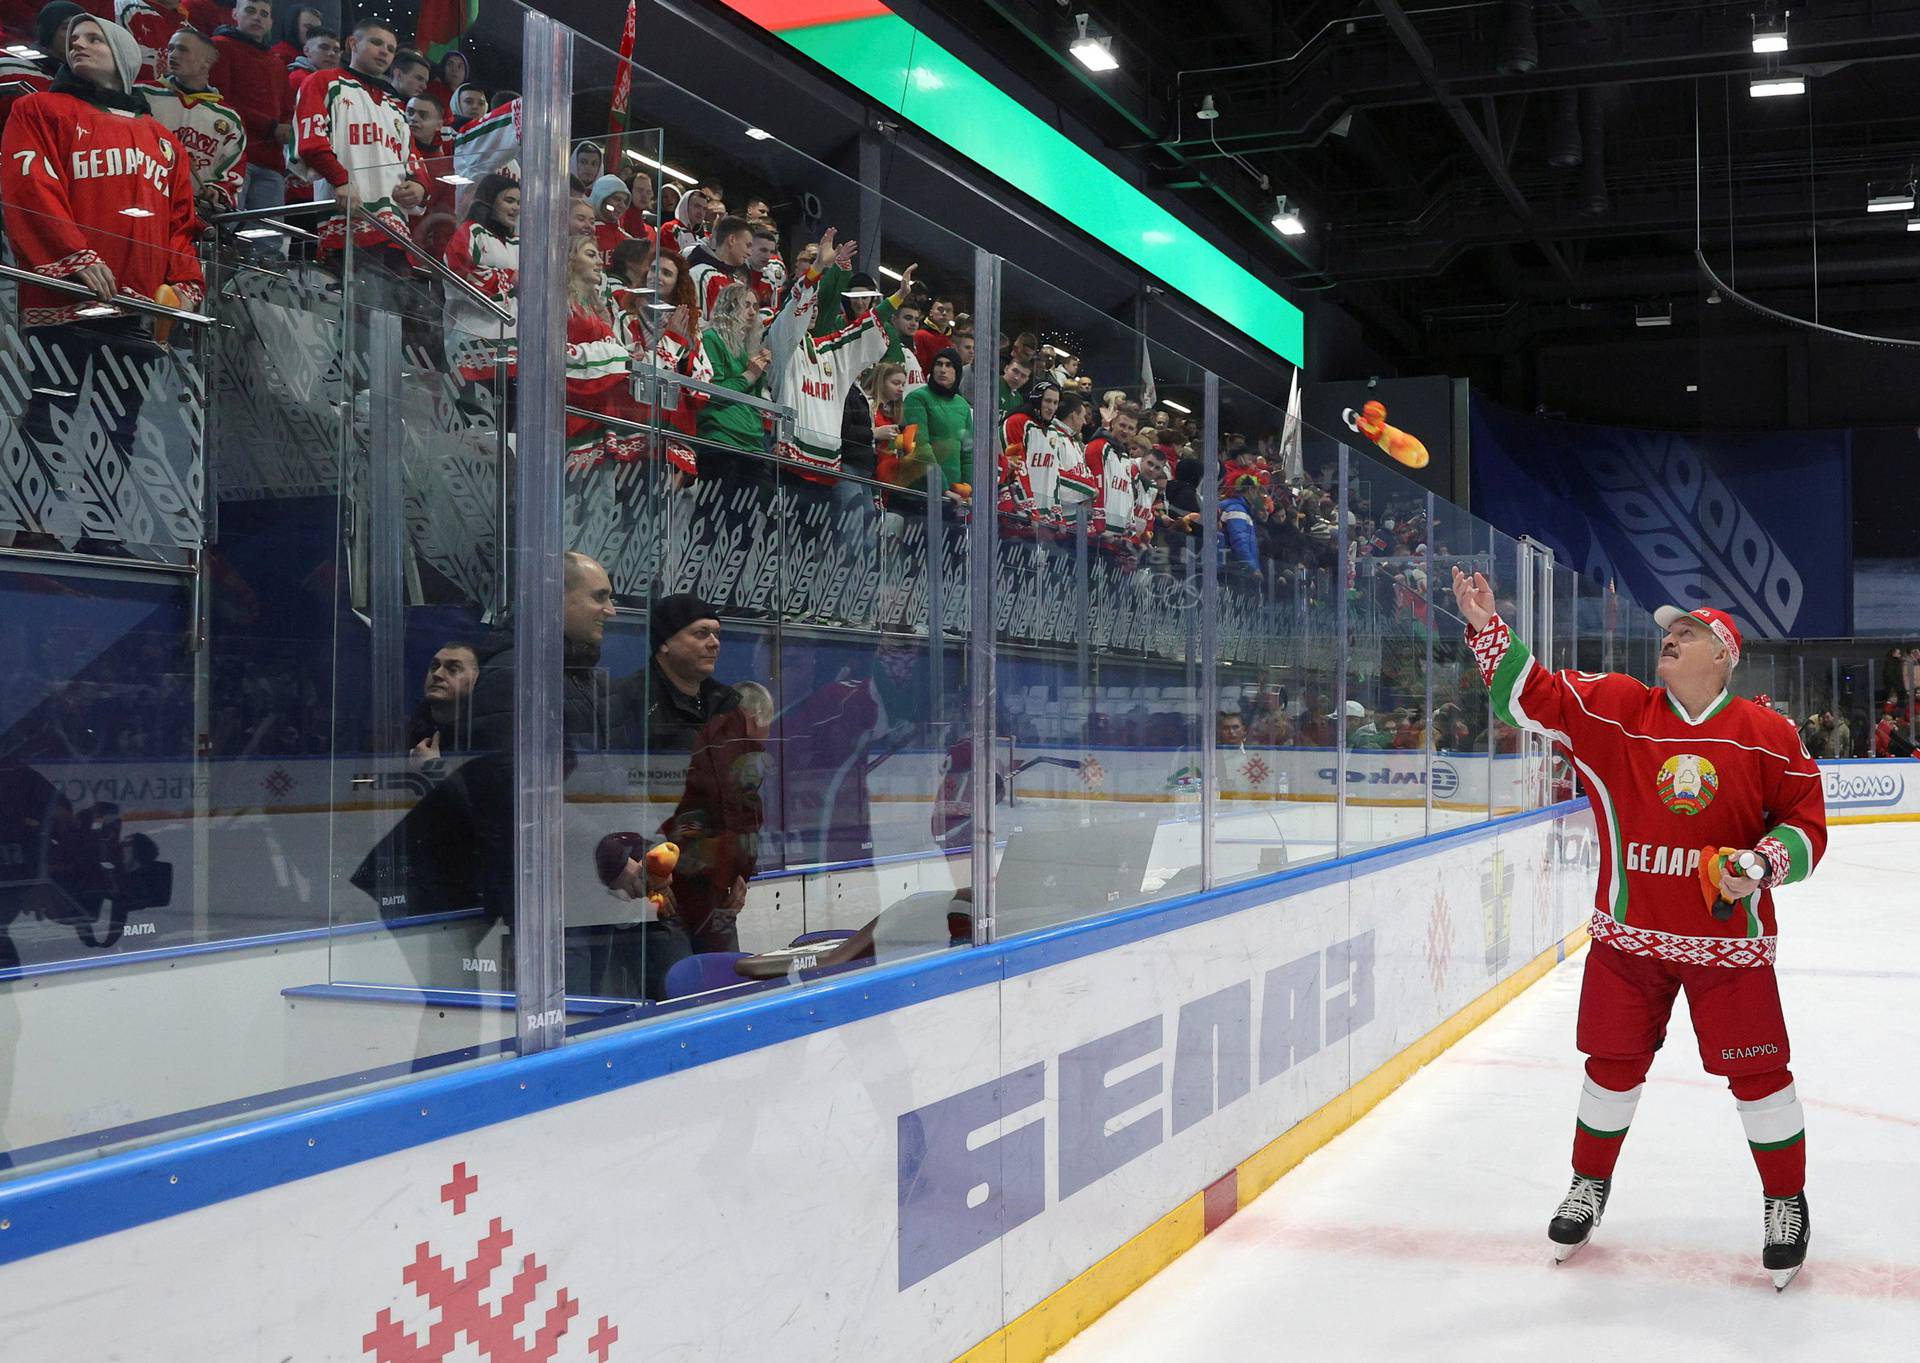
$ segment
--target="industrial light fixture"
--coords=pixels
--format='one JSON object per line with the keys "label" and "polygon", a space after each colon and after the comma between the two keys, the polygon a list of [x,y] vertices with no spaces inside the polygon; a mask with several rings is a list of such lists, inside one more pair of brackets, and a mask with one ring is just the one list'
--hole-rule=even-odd
{"label": "industrial light fixture", "polygon": [[877,273],[896,282],[901,281],[904,277],[902,273],[884,265],[880,265],[876,267]]}
{"label": "industrial light fixture", "polygon": [[1723,302],[1723,296],[1716,286],[1710,290],[1705,300],[1706,304],[1711,305],[1717,305]]}
{"label": "industrial light fixture", "polygon": [[1080,13],[1074,16],[1077,34],[1069,48],[1070,53],[1089,71],[1103,73],[1118,69],[1119,65],[1111,50],[1112,38],[1090,29],[1090,14]]}
{"label": "industrial light fixture", "polygon": [[36,48],[23,44],[9,45],[3,49],[7,54],[25,60],[32,61],[43,60],[46,54]]}
{"label": "industrial light fixture", "polygon": [[1635,304],[1635,326],[1640,327],[1655,327],[1670,326],[1673,322],[1671,303]]}
{"label": "industrial light fixture", "polygon": [[237,230],[236,236],[246,239],[262,239],[285,235],[284,231],[279,227],[267,225],[260,225]]}
{"label": "industrial light fixture", "polygon": [[1920,232],[1920,213],[1909,217],[1906,224],[1906,230],[1909,232]]}
{"label": "industrial light fixture", "polygon": [[1750,84],[1750,96],[1755,98],[1799,95],[1805,93],[1805,80],[1802,76],[1771,73],[1767,75],[1753,78]]}
{"label": "industrial light fixture", "polygon": [[1890,182],[1868,183],[1869,196],[1866,210],[1870,213],[1893,212],[1908,212],[1916,207],[1915,188],[1912,180],[1904,182]]}
{"label": "industrial light fixture", "polygon": [[78,317],[100,317],[117,315],[118,309],[105,304],[94,304],[78,309],[74,315]]}
{"label": "industrial light fixture", "polygon": [[1304,235],[1307,229],[1297,209],[1293,208],[1284,194],[1275,199],[1276,208],[1270,222],[1277,232],[1285,236],[1295,236]]}
{"label": "industrial light fixture", "polygon": [[1697,393],[1699,389],[1699,385],[1696,383],[1690,383],[1685,386],[1687,393]]}
{"label": "industrial light fixture", "polygon": [[864,289],[849,289],[842,292],[841,298],[855,299],[878,298],[882,296],[878,289],[868,288]]}
{"label": "industrial light fixture", "polygon": [[758,141],[770,140],[774,135],[757,127],[750,127],[745,130],[745,135],[751,139]]}
{"label": "industrial light fixture", "polygon": [[656,159],[647,156],[636,151],[628,150],[625,154],[629,157],[676,180],[689,185],[699,184],[698,178],[690,173],[674,168]]}
{"label": "industrial light fixture", "polygon": [[1791,11],[1783,11],[1778,14],[1757,14],[1753,16],[1752,49],[1756,54],[1775,54],[1787,51],[1789,46],[1787,21]]}
{"label": "industrial light fixture", "polygon": [[472,184],[474,180],[470,177],[457,174],[448,174],[438,177],[442,183],[457,186]]}
{"label": "industrial light fixture", "polygon": [[1159,405],[1170,410],[1177,412],[1183,415],[1191,415],[1191,409],[1176,401],[1169,399],[1162,399]]}
{"label": "industrial light fixture", "polygon": [[1220,115],[1213,94],[1207,94],[1203,98],[1200,108],[1196,111],[1196,116],[1199,120],[1210,122],[1216,120]]}

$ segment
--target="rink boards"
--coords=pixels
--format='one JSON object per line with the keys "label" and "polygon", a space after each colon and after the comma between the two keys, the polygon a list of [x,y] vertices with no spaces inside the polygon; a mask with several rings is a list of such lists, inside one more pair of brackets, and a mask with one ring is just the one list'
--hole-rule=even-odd
{"label": "rink boards", "polygon": [[0,1321],[12,1358],[430,1358],[465,1356],[448,1334],[457,1324],[498,1348],[546,1329],[553,1359],[951,1357],[1035,1358],[1198,1237],[1223,1196],[1248,1198],[1521,981],[1530,968],[1563,952],[1591,900],[1596,849],[1585,804],[1572,804],[984,947],[879,968],[689,1016],[0,1187]]}

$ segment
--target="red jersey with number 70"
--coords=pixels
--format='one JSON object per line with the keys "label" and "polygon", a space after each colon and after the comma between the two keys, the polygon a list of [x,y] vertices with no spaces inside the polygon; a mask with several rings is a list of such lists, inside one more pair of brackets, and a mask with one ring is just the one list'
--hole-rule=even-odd
{"label": "red jersey with number 70", "polygon": [[[1599,833],[1601,863],[1592,930],[1595,939],[1626,952],[1693,964],[1754,967],[1773,963],[1778,926],[1770,889],[1806,877],[1825,852],[1827,828],[1820,772],[1785,716],[1724,692],[1698,716],[1689,716],[1667,691],[1623,675],[1545,670],[1498,617],[1468,638],[1502,720],[1551,738],[1584,778]],[[1705,847],[1755,848],[1768,861],[1763,886],[1733,905],[1728,918],[1715,918],[1702,893],[1698,867]]]}

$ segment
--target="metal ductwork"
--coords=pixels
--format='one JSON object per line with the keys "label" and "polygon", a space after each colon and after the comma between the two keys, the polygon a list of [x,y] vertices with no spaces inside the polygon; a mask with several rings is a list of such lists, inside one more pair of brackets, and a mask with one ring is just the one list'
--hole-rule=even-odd
{"label": "metal ductwork", "polygon": [[1539,51],[1534,0],[1507,0],[1503,34],[1496,69],[1502,75],[1521,75],[1534,71],[1538,64]]}
{"label": "metal ductwork", "polygon": [[1555,169],[1569,169],[1581,166],[1584,158],[1580,122],[1579,91],[1571,88],[1558,92],[1556,113],[1551,131],[1547,164]]}
{"label": "metal ductwork", "polygon": [[1582,143],[1583,159],[1581,171],[1580,212],[1588,216],[1602,216],[1610,211],[1610,200],[1605,177],[1605,157],[1604,153],[1606,90],[1600,87],[1586,87],[1579,92],[1580,135]]}

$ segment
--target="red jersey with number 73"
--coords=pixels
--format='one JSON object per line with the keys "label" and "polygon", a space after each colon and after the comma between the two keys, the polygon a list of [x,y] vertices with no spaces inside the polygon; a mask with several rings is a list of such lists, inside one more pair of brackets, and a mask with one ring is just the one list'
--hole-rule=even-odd
{"label": "red jersey with number 73", "polygon": [[[1693,964],[1750,967],[1773,964],[1778,926],[1770,888],[1806,877],[1823,855],[1828,834],[1820,774],[1789,720],[1771,710],[1724,692],[1697,717],[1688,715],[1664,688],[1650,687],[1626,675],[1545,670],[1498,617],[1469,639],[1498,713],[1508,724],[1550,737],[1584,778],[1598,829],[1601,861],[1592,930],[1595,939],[1622,951]],[[1702,848],[1755,848],[1768,862],[1766,881],[1719,920],[1707,906],[1698,875]]]}

